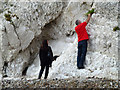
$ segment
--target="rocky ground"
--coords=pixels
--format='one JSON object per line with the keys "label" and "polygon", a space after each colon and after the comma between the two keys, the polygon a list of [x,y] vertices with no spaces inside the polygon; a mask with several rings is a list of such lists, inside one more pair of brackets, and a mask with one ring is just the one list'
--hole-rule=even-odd
{"label": "rocky ground", "polygon": [[89,77],[91,78],[86,78],[86,79],[81,81],[79,78],[75,78],[63,79],[59,79],[55,78],[57,79],[47,80],[42,79],[40,80],[38,79],[28,80],[25,78],[15,79],[17,80],[10,79],[12,80],[8,79],[3,79],[2,83],[2,87],[3,89],[10,88],[23,88],[21,89],[30,88],[44,88],[42,89],[51,88],[94,88],[92,89],[99,88],[111,88],[118,89],[119,85],[119,84],[118,80],[111,80],[99,78]]}

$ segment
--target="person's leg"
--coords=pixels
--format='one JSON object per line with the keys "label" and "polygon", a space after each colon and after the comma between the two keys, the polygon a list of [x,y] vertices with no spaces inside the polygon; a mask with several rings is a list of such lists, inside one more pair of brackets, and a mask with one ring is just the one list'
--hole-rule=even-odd
{"label": "person's leg", "polygon": [[81,59],[80,61],[81,57],[80,59],[81,56],[81,50],[82,50],[81,46],[81,42],[78,42],[78,50],[77,61],[77,65],[78,69],[79,69],[81,65],[80,64]]}
{"label": "person's leg", "polygon": [[41,79],[41,77],[43,73],[45,66],[41,66],[41,68],[38,79]]}
{"label": "person's leg", "polygon": [[46,80],[49,72],[49,65],[47,65],[46,68],[44,80],[45,78]]}
{"label": "person's leg", "polygon": [[81,59],[81,67],[84,68],[84,64],[86,56],[87,50],[87,40],[84,40],[82,43],[82,48],[81,52],[82,50]]}

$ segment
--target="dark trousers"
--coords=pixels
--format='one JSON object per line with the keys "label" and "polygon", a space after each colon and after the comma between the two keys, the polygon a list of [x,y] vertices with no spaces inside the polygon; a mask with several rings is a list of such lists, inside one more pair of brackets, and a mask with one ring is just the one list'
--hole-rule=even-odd
{"label": "dark trousers", "polygon": [[41,77],[45,68],[46,68],[45,75],[44,79],[46,79],[48,75],[49,71],[49,65],[45,65],[47,66],[41,66],[41,68],[38,79],[41,79]]}
{"label": "dark trousers", "polygon": [[79,41],[78,44],[78,50],[77,63],[77,67],[79,68],[83,68],[84,66],[85,59],[87,50],[87,40],[81,40],[83,41]]}

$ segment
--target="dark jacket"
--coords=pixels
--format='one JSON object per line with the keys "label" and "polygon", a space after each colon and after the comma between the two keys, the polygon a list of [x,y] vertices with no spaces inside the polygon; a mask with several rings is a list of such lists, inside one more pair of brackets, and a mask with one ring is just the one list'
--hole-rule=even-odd
{"label": "dark jacket", "polygon": [[53,53],[51,47],[49,45],[48,48],[44,49],[45,48],[40,48],[39,54],[41,65],[42,66],[51,65],[52,64],[52,60],[48,57],[48,52],[49,50],[53,58]]}

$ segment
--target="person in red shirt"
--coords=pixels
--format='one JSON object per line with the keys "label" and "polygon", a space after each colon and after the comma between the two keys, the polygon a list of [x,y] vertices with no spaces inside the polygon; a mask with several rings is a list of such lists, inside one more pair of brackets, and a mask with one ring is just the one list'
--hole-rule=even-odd
{"label": "person in red shirt", "polygon": [[87,40],[89,40],[89,39],[85,26],[86,28],[87,24],[89,21],[92,14],[88,14],[88,16],[85,22],[83,22],[82,24],[80,20],[76,20],[75,24],[77,25],[75,28],[76,34],[77,32],[78,40],[78,52],[77,61],[77,65],[78,69],[84,69],[85,68],[84,65],[86,55],[87,51]]}

